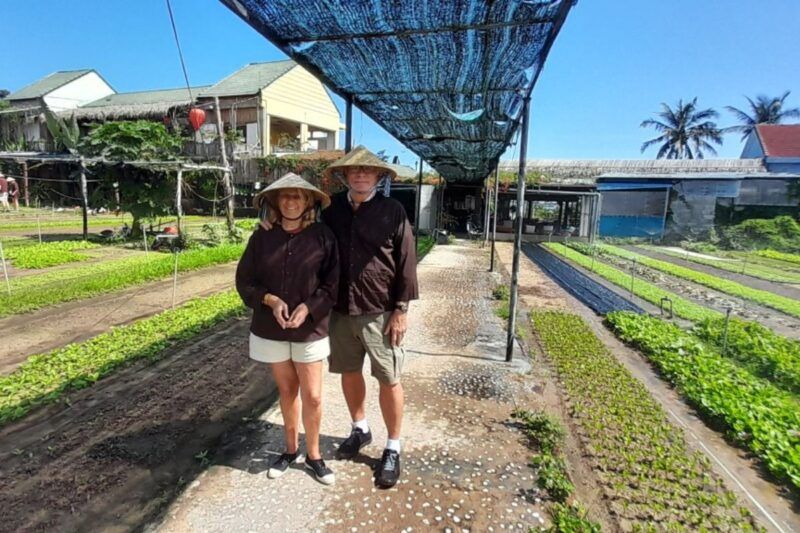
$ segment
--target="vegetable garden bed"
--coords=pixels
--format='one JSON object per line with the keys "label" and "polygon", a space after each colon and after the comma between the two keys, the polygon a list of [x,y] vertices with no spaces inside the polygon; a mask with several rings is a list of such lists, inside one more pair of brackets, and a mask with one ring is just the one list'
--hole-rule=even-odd
{"label": "vegetable garden bed", "polygon": [[34,407],[59,400],[68,391],[86,387],[119,368],[141,359],[157,360],[164,356],[165,349],[179,341],[189,338],[219,322],[244,313],[245,309],[236,291],[228,291],[208,298],[193,300],[183,306],[125,326],[118,327],[82,343],[71,344],[53,351],[32,357],[11,374],[0,378],[0,424],[21,418]]}
{"label": "vegetable garden bed", "polygon": [[668,422],[666,415],[647,390],[608,350],[579,316],[555,311],[533,311],[531,315],[533,328],[545,352],[555,366],[564,389],[588,459],[599,479],[613,515],[629,523],[629,529],[645,531],[721,530],[750,531],[756,529],[752,516],[738,505],[735,495],[723,489],[722,481],[714,474],[706,457],[701,453],[688,450],[682,433]]}
{"label": "vegetable garden bed", "polygon": [[642,351],[668,381],[673,384],[696,409],[714,422],[726,428],[732,441],[748,449],[763,461],[768,470],[778,479],[794,489],[800,489],[800,401],[797,397],[754,375],[703,343],[697,338],[674,325],[653,317],[622,312],[608,314],[607,321],[619,338]]}

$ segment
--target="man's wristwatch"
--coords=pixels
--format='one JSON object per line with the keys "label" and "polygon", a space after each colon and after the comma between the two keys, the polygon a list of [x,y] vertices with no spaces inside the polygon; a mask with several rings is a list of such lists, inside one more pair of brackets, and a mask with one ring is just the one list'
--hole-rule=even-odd
{"label": "man's wristwatch", "polygon": [[395,310],[399,311],[403,313],[407,313],[408,311],[409,305],[408,307],[408,302],[396,302],[395,305]]}

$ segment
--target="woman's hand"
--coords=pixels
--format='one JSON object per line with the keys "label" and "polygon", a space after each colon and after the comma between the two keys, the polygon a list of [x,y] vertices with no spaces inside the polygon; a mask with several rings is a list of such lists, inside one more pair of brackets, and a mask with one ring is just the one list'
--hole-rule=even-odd
{"label": "woman's hand", "polygon": [[269,293],[264,299],[264,303],[272,309],[275,318],[279,326],[283,329],[287,329],[290,318],[289,310],[287,304],[280,298]]}
{"label": "woman's hand", "polygon": [[309,310],[306,304],[302,303],[296,307],[288,321],[286,327],[291,328],[296,328],[301,326],[305,321],[309,314]]}

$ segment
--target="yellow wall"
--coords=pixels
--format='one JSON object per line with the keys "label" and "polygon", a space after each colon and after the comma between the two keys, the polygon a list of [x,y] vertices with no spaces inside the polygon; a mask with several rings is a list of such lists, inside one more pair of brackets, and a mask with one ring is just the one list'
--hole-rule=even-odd
{"label": "yellow wall", "polygon": [[269,115],[305,123],[310,126],[334,132],[338,132],[340,121],[339,112],[329,96],[322,83],[301,67],[297,66],[282,76],[268,87],[262,91],[264,106]]}

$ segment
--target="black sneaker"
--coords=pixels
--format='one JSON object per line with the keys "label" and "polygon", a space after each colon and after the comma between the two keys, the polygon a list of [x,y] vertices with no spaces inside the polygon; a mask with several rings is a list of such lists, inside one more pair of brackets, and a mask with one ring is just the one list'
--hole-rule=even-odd
{"label": "black sneaker", "polygon": [[297,461],[299,456],[297,452],[293,454],[287,453],[283,453],[270,467],[267,474],[269,479],[275,479],[281,477],[287,471],[291,464]]}
{"label": "black sneaker", "polygon": [[376,477],[376,482],[380,487],[387,488],[393,487],[398,481],[401,473],[400,460],[400,454],[395,450],[385,449],[383,453]]}
{"label": "black sneaker", "polygon": [[340,459],[351,459],[358,455],[360,450],[372,442],[372,437],[371,430],[365,433],[359,428],[353,428],[353,429],[349,437],[342,442],[337,451],[337,457]]}
{"label": "black sneaker", "polygon": [[327,467],[322,459],[314,460],[307,458],[305,462],[305,469],[312,473],[316,480],[325,485],[332,485],[335,481],[335,476],[331,469]]}

